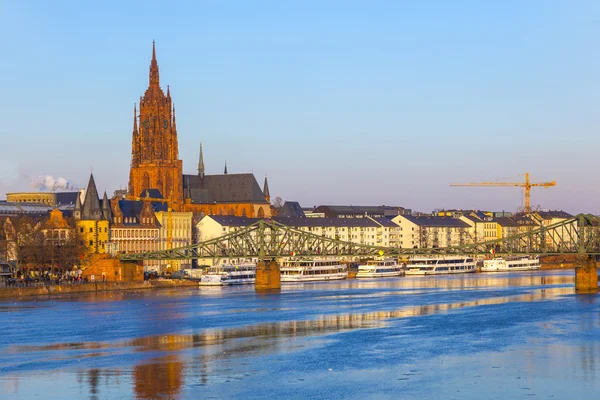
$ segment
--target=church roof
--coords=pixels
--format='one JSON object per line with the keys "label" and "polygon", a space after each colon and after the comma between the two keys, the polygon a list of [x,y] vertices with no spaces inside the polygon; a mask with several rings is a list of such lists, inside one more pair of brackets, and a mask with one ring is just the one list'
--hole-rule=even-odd
{"label": "church roof", "polygon": [[254,203],[267,204],[265,197],[253,174],[248,173],[242,174],[233,174],[205,175],[203,180],[197,175],[184,175],[183,180],[184,193],[188,193],[189,198],[195,203]]}

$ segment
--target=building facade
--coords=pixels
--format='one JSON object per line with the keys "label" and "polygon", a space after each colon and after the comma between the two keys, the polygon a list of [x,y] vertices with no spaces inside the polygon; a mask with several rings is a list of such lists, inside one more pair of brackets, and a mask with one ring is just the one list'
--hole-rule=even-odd
{"label": "building facade", "polygon": [[[172,248],[178,248],[188,246],[192,244],[192,230],[193,213],[189,212],[159,211],[155,213],[156,218],[160,225],[159,234],[159,238],[160,250],[166,250]],[[175,271],[183,269],[191,268],[191,260],[171,260],[167,261],[157,261],[158,272]]]}
{"label": "building facade", "polygon": [[399,247],[406,248],[433,248],[458,246],[467,243],[470,226],[457,218],[434,216],[420,216],[398,215],[391,220],[400,226],[400,232]]}

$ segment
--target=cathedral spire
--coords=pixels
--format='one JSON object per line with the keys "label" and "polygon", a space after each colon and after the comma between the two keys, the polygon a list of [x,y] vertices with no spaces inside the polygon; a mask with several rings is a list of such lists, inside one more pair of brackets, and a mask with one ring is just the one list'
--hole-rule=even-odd
{"label": "cathedral spire", "polygon": [[150,64],[149,80],[150,86],[154,85],[159,86],[159,70],[156,58],[155,47],[155,43],[153,39],[152,55],[151,66]]}
{"label": "cathedral spire", "polygon": [[199,162],[198,167],[198,173],[201,179],[203,179],[205,174],[205,169],[203,159],[202,143],[200,142]]}
{"label": "cathedral spire", "polygon": [[228,174],[227,169],[227,164],[225,160],[224,174]]}

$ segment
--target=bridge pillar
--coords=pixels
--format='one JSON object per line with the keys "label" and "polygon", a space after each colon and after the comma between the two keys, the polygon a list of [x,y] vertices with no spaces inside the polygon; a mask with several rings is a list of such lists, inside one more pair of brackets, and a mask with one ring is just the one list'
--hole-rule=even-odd
{"label": "bridge pillar", "polygon": [[273,260],[269,261],[260,260],[257,264],[256,269],[256,276],[255,289],[259,291],[280,290],[281,286],[280,279],[280,268],[276,261]]}
{"label": "bridge pillar", "polygon": [[597,293],[599,289],[598,284],[598,271],[596,263],[594,259],[589,255],[583,262],[581,266],[576,267],[575,272],[575,287],[577,293]]}

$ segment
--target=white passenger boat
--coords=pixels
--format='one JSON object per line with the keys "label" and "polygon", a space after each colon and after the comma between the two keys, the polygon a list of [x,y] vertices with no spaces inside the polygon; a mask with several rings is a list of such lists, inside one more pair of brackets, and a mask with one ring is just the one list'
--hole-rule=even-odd
{"label": "white passenger boat", "polygon": [[256,264],[240,264],[238,265],[222,265],[209,268],[205,274],[203,274],[200,280],[200,286],[220,286],[229,285],[254,284],[256,275]]}
{"label": "white passenger boat", "polygon": [[348,270],[346,265],[335,260],[315,259],[299,259],[297,260],[291,259],[283,262],[281,269],[281,283],[300,282],[325,281],[346,279],[348,275]]}
{"label": "white passenger boat", "polygon": [[406,268],[406,275],[430,275],[447,274],[470,273],[476,271],[476,262],[472,257],[456,255],[445,255],[443,256],[414,256],[409,259],[409,263]]}
{"label": "white passenger boat", "polygon": [[517,271],[523,271],[538,270],[540,267],[539,258],[534,256],[522,256],[520,257],[513,257],[507,258],[497,257],[490,260],[485,260],[481,269],[482,272],[494,272]]}
{"label": "white passenger boat", "polygon": [[375,260],[369,260],[366,264],[362,264],[358,266],[358,270],[356,278],[365,278],[388,277],[401,276],[404,272],[402,265],[398,264],[396,260],[390,259],[377,259]]}

